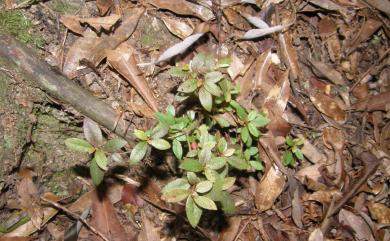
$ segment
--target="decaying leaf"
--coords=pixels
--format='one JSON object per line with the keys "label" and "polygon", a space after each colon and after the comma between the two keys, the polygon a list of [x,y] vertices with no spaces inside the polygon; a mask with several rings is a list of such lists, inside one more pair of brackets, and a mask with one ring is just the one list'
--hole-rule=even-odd
{"label": "decaying leaf", "polygon": [[303,138],[304,142],[303,146],[301,150],[304,155],[307,159],[313,163],[325,163],[326,159],[326,157],[308,140],[303,136],[301,135],[300,134],[299,138]]}
{"label": "decaying leaf", "polygon": [[142,231],[140,234],[140,239],[138,240],[157,241],[161,241],[160,236],[158,231],[157,228],[154,227],[153,222],[150,221],[145,212],[145,210],[141,210],[142,225]]}
{"label": "decaying leaf", "polygon": [[380,148],[389,155],[390,155],[390,122],[389,122],[382,128],[380,136],[380,140],[379,145],[380,143]]}
{"label": "decaying leaf", "polygon": [[232,62],[228,68],[227,71],[232,80],[234,80],[238,77],[237,76],[241,74],[243,69],[244,69],[245,66],[241,61],[240,59],[234,52],[231,57],[232,58]]}
{"label": "decaying leaf", "polygon": [[224,15],[229,23],[230,24],[235,27],[241,30],[245,30],[245,29],[249,28],[249,25],[245,19],[237,12],[232,8],[224,8],[223,11]]}
{"label": "decaying leaf", "polygon": [[349,53],[356,49],[356,48],[359,44],[364,42],[368,40],[382,25],[382,22],[376,20],[371,18],[369,18],[363,25],[357,35],[352,41],[349,46]]}
{"label": "decaying leaf", "polygon": [[193,33],[193,30],[191,26],[184,22],[184,21],[173,18],[168,17],[163,15],[161,18],[165,25],[171,33],[182,39],[183,39],[189,36]]}
{"label": "decaying leaf", "polygon": [[287,31],[283,33],[279,33],[278,39],[282,49],[281,53],[282,57],[284,60],[288,65],[290,67],[293,79],[298,79],[301,74],[300,73],[300,69],[298,63],[298,58],[297,53],[295,49],[292,44],[292,39],[290,34]]}
{"label": "decaying leaf", "polygon": [[242,220],[241,217],[237,216],[235,217],[230,217],[228,220],[228,228],[224,229],[220,234],[218,240],[219,241],[234,241],[234,239],[235,239],[240,226]]}
{"label": "decaying leaf", "polygon": [[390,109],[390,91],[386,91],[377,95],[370,96],[366,99],[355,104],[350,107],[354,109],[361,111],[365,110],[368,111],[385,111]]}
{"label": "decaying leaf", "polygon": [[[132,241],[136,240],[137,233],[134,229],[131,233],[127,233],[119,221],[116,215],[116,212],[109,198],[104,196],[102,198],[98,196],[97,191],[95,197],[92,202],[92,214],[91,225],[101,232],[103,234],[110,240],[115,241]],[[101,240],[101,239],[95,236],[95,240]]]}
{"label": "decaying leaf", "polygon": [[341,209],[341,210],[338,217],[339,218],[339,222],[345,224],[343,225],[347,225],[354,230],[354,234],[356,238],[356,239],[361,240],[373,241],[375,240],[371,232],[370,228],[364,220],[363,218],[345,209]]}
{"label": "decaying leaf", "polygon": [[315,93],[310,96],[310,99],[316,108],[322,113],[329,117],[333,120],[341,124],[345,122],[347,117],[345,111],[339,106],[338,102],[337,102],[330,97],[321,93]]}
{"label": "decaying leaf", "polygon": [[256,188],[256,192],[255,201],[256,206],[260,212],[265,211],[271,208],[277,198],[283,190],[286,181],[284,176],[277,167],[272,166],[258,184]]}
{"label": "decaying leaf", "polygon": [[88,18],[78,18],[76,19],[82,23],[86,23],[95,29],[99,31],[100,31],[103,29],[108,30],[116,23],[117,23],[121,16],[114,14],[111,15],[106,17]]}
{"label": "decaying leaf", "polygon": [[303,214],[303,208],[302,203],[300,197],[299,190],[300,189],[296,188],[293,195],[292,204],[292,218],[294,222],[299,228],[303,228],[302,218]]}
{"label": "decaying leaf", "polygon": [[333,83],[339,85],[345,86],[347,84],[346,83],[342,75],[336,70],[330,66],[322,62],[313,60],[314,59],[309,59],[309,60],[313,67],[325,77]]}
{"label": "decaying leaf", "polygon": [[78,34],[83,35],[84,30],[85,28],[81,26],[79,21],[73,16],[64,15],[60,17],[61,24],[62,23],[66,27],[73,32]]}
{"label": "decaying leaf", "polygon": [[388,1],[386,0],[364,0],[368,3],[374,7],[380,10],[381,11],[382,11],[388,15],[390,15],[390,6]]}
{"label": "decaying leaf", "polygon": [[96,4],[99,10],[101,16],[105,15],[112,6],[113,4],[113,0],[96,0]]}
{"label": "decaying leaf", "polygon": [[336,190],[318,190],[311,194],[307,197],[307,200],[315,201],[324,204],[328,204],[331,202],[332,198],[336,198],[337,201],[342,195],[340,191]]}
{"label": "decaying leaf", "polygon": [[103,136],[100,128],[98,124],[92,120],[86,117],[85,116],[83,123],[83,130],[85,137],[89,143],[96,147],[97,147],[103,144]]}
{"label": "decaying leaf", "polygon": [[313,231],[311,233],[309,237],[308,241],[322,241],[324,240],[324,236],[321,230],[321,229],[318,228]]}
{"label": "decaying leaf", "polygon": [[133,87],[130,91],[130,97],[129,104],[131,108],[132,111],[139,116],[141,116],[151,118],[155,118],[154,113],[155,113],[144,101],[137,93]]}
{"label": "decaying leaf", "polygon": [[161,9],[166,9],[180,15],[190,15],[198,17],[204,21],[209,21],[215,18],[214,15],[211,10],[205,7],[188,1],[182,0],[173,1],[159,0],[148,0],[147,2]]}
{"label": "decaying leaf", "polygon": [[322,165],[320,164],[316,164],[314,165],[308,166],[300,169],[299,171],[295,173],[295,177],[302,183],[306,183],[305,182],[306,177],[309,177],[317,181],[322,177],[320,170],[320,169]]}
{"label": "decaying leaf", "polygon": [[106,56],[104,51],[114,49],[121,43],[129,38],[133,33],[144,10],[143,8],[135,8],[126,12],[122,18],[121,25],[115,30],[114,34],[110,35],[105,35],[98,37],[92,30],[87,30],[83,33],[83,37],[76,40],[70,48],[68,53],[63,67],[63,71],[67,77],[71,79],[75,78],[80,67],[80,60],[85,58],[95,65],[99,64]]}
{"label": "decaying leaf", "polygon": [[158,111],[158,105],[157,101],[154,96],[152,91],[142,73],[139,69],[135,57],[135,49],[130,45],[126,43],[123,43],[114,50],[106,50],[107,59],[111,66],[115,68],[121,75],[127,79],[130,83],[144,99],[147,104],[155,111]]}

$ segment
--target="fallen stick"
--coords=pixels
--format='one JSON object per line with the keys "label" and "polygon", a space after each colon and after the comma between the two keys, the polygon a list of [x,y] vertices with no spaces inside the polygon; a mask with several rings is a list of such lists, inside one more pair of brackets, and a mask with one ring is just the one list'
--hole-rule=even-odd
{"label": "fallen stick", "polygon": [[7,70],[8,73],[36,84],[41,89],[61,101],[70,105],[79,112],[115,133],[125,139],[130,143],[134,143],[134,136],[128,131],[130,123],[122,119],[122,115],[118,113],[106,103],[94,97],[87,91],[78,85],[73,81],[68,79],[59,72],[55,71],[51,68],[31,49],[27,47],[11,36],[0,33],[0,70]]}

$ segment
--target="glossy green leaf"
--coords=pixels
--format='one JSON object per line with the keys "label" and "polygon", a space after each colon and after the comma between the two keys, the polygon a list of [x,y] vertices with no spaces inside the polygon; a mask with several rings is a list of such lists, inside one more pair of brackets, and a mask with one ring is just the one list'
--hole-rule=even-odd
{"label": "glossy green leaf", "polygon": [[227,149],[227,143],[225,138],[223,137],[219,139],[217,145],[218,150],[220,153],[224,153]]}
{"label": "glossy green leaf", "polygon": [[261,115],[257,115],[257,117],[252,121],[251,122],[256,128],[257,126],[257,128],[266,126],[270,121],[267,117]]}
{"label": "glossy green leaf", "polygon": [[165,114],[160,112],[156,112],[155,115],[158,121],[163,124],[169,126],[175,124],[175,120],[173,116],[168,114]]}
{"label": "glossy green leaf", "polygon": [[247,127],[243,127],[241,130],[241,138],[244,143],[246,143],[248,141],[249,135],[249,131]]}
{"label": "glossy green leaf", "polygon": [[207,167],[214,170],[217,170],[225,166],[227,161],[226,159],[228,158],[225,157],[214,157],[208,162]]}
{"label": "glossy green leaf", "polygon": [[294,153],[294,154],[299,160],[303,160],[304,158],[302,151],[300,149],[296,149]]}
{"label": "glossy green leaf", "polygon": [[228,157],[232,156],[235,152],[235,149],[233,148],[228,148],[230,149],[226,149],[223,153],[223,156]]}
{"label": "glossy green leaf", "polygon": [[186,76],[188,75],[188,71],[183,70],[183,67],[177,66],[175,66],[171,68],[168,71],[168,73],[172,76],[177,77],[181,77],[181,78]]}
{"label": "glossy green leaf", "polygon": [[259,137],[260,133],[256,126],[252,123],[251,122],[247,124],[249,125],[247,126],[250,133],[255,137]]}
{"label": "glossy green leaf", "polygon": [[204,85],[204,87],[207,91],[213,95],[218,97],[222,95],[222,91],[219,86],[213,83],[205,82]]}
{"label": "glossy green leaf", "polygon": [[213,185],[214,184],[210,181],[206,180],[207,181],[202,181],[198,183],[197,182],[196,188],[196,192],[201,193],[205,193],[211,190],[211,189]]}
{"label": "glossy green leaf", "polygon": [[293,166],[295,164],[295,160],[293,156],[293,153],[290,151],[285,151],[283,154],[282,161],[283,165],[287,166],[289,165]]}
{"label": "glossy green leaf", "polygon": [[187,172],[187,177],[188,181],[191,185],[198,184],[196,183],[200,182],[200,178],[198,177],[197,177],[196,173],[192,172]]}
{"label": "glossy green leaf", "polygon": [[249,161],[249,163],[254,169],[258,171],[262,171],[264,168],[261,162],[259,161]]}
{"label": "glossy green leaf", "polygon": [[212,71],[214,72],[210,72],[206,74],[204,78],[205,78],[205,83],[210,83],[214,84],[218,82],[222,79],[223,79],[223,74],[221,72],[217,71]]}
{"label": "glossy green leaf", "polygon": [[202,215],[203,210],[196,205],[192,197],[190,196],[188,196],[186,203],[186,215],[189,221],[190,224],[194,229],[198,224]]}
{"label": "glossy green leaf", "polygon": [[115,138],[106,142],[103,147],[102,147],[104,151],[109,152],[115,152],[119,150],[124,147],[127,143],[128,142],[121,138]]}
{"label": "glossy green leaf", "polygon": [[227,159],[229,164],[233,167],[240,170],[246,170],[248,168],[248,164],[247,164],[246,160],[245,160],[242,158],[240,158],[236,156],[232,156]]}
{"label": "glossy green leaf", "polygon": [[231,100],[231,82],[229,80],[225,79],[223,79],[223,80],[219,82],[219,86],[221,87],[224,97],[224,98],[226,102],[230,102]]}
{"label": "glossy green leaf", "polygon": [[177,159],[181,160],[182,159],[183,151],[182,147],[181,142],[176,139],[174,139],[172,143],[172,148],[173,152]]}
{"label": "glossy green leaf", "polygon": [[199,90],[199,99],[201,104],[206,110],[210,112],[212,108],[212,95],[203,87],[202,86]]}
{"label": "glossy green leaf", "polygon": [[179,85],[178,90],[179,92],[186,93],[191,93],[195,91],[197,89],[198,85],[198,80],[194,79],[190,79],[183,82],[183,83]]}
{"label": "glossy green leaf", "polygon": [[220,68],[225,68],[229,67],[232,62],[232,59],[230,57],[226,57],[221,59],[217,62],[217,67]]}
{"label": "glossy green leaf", "polygon": [[207,168],[204,173],[207,179],[208,180],[212,182],[214,182],[219,178],[219,174],[214,170]]}
{"label": "glossy green leaf", "polygon": [[202,164],[203,164],[207,163],[211,158],[212,157],[212,153],[211,148],[206,147],[202,149],[201,149],[199,153],[198,152],[199,160]]}
{"label": "glossy green leaf", "polygon": [[222,192],[221,193],[221,198],[220,202],[222,206],[222,210],[223,210],[225,214],[229,214],[230,215],[235,213],[236,211],[234,200],[231,197],[228,192],[224,191]]}
{"label": "glossy green leaf", "polygon": [[189,151],[186,155],[186,157],[193,158],[197,156],[198,154],[198,150],[193,150]]}
{"label": "glossy green leaf", "polygon": [[212,210],[217,210],[217,207],[214,201],[211,199],[207,197],[203,196],[194,196],[193,198],[195,203],[200,207],[205,209]]}
{"label": "glossy green leaf", "polygon": [[227,177],[223,179],[223,181],[222,190],[226,190],[233,186],[235,182],[236,178],[234,177]]}
{"label": "glossy green leaf", "polygon": [[203,170],[203,167],[199,161],[194,159],[186,159],[180,164],[179,168],[183,169],[187,171],[195,172],[199,172]]}
{"label": "glossy green leaf", "polygon": [[90,161],[90,174],[93,182],[95,186],[98,186],[103,181],[104,177],[104,170],[101,169],[96,162],[95,159],[92,159],[91,163]]}
{"label": "glossy green leaf", "polygon": [[65,140],[65,145],[70,149],[79,152],[89,153],[93,153],[95,150],[95,148],[89,143],[86,140],[77,138],[69,138]]}
{"label": "glossy green leaf", "polygon": [[137,163],[143,159],[147,151],[148,145],[146,142],[140,142],[135,146],[134,147],[132,151],[131,150],[130,158],[129,160],[131,164],[133,164]]}
{"label": "glossy green leaf", "polygon": [[182,178],[179,178],[175,180],[170,182],[164,186],[164,188],[160,191],[163,193],[165,193],[175,189],[179,189],[188,190],[190,187],[190,185],[186,179]]}
{"label": "glossy green leaf", "polygon": [[249,121],[249,122],[254,120],[257,116],[257,112],[255,111],[250,111],[247,117],[247,121]]}
{"label": "glossy green leaf", "polygon": [[107,162],[108,162],[107,158],[105,154],[102,150],[98,149],[97,149],[94,154],[94,159],[96,163],[101,169],[106,170],[107,170]]}
{"label": "glossy green leaf", "polygon": [[176,114],[176,112],[174,106],[170,105],[168,105],[166,109],[167,114],[172,115],[170,116],[175,116]]}
{"label": "glossy green leaf", "polygon": [[286,144],[291,147],[294,145],[294,142],[292,137],[291,136],[287,136],[285,140]]}
{"label": "glossy green leaf", "polygon": [[216,121],[221,127],[225,128],[230,126],[230,123],[225,119],[224,119],[222,115],[214,115],[213,117]]}
{"label": "glossy green leaf", "polygon": [[238,116],[242,121],[246,120],[247,116],[247,114],[245,110],[240,104],[233,100],[232,101],[231,99],[230,104],[235,110]]}
{"label": "glossy green leaf", "polygon": [[136,129],[134,131],[134,135],[139,139],[145,141],[149,138],[148,137],[147,135],[144,131]]}
{"label": "glossy green leaf", "polygon": [[167,192],[162,195],[162,199],[168,202],[179,202],[187,198],[190,193],[190,191],[189,190],[179,189],[174,189]]}
{"label": "glossy green leaf", "polygon": [[169,142],[163,139],[156,139],[152,140],[148,141],[150,142],[147,142],[155,148],[159,150],[166,150],[170,148],[171,148],[171,146]]}
{"label": "glossy green leaf", "polygon": [[169,131],[169,127],[165,125],[160,123],[151,130],[150,136],[154,139],[159,139],[166,136],[167,135]]}

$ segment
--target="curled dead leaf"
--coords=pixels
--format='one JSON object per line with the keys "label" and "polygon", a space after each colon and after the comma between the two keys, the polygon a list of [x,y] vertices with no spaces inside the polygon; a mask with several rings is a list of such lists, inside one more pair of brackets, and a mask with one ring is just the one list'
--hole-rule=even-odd
{"label": "curled dead leaf", "polygon": [[180,15],[190,15],[198,17],[204,21],[209,21],[215,18],[214,15],[211,10],[205,7],[188,1],[182,0],[171,1],[161,0],[148,0],[147,2],[161,9],[166,9]]}
{"label": "curled dead leaf", "polygon": [[193,33],[193,28],[182,20],[181,20],[174,18],[168,17],[164,15],[160,17],[161,18],[165,25],[171,33],[182,39],[183,39],[189,36]]}
{"label": "curled dead leaf", "polygon": [[339,220],[339,222],[345,224],[343,225],[347,225],[354,230],[354,234],[357,240],[362,240],[373,241],[375,240],[371,232],[370,228],[364,220],[363,218],[351,212],[344,209],[341,209],[338,216]]}
{"label": "curled dead leaf", "polygon": [[315,93],[310,96],[310,99],[314,105],[319,111],[338,123],[341,124],[345,123],[347,117],[345,112],[336,101],[332,98],[326,95],[319,93]]}

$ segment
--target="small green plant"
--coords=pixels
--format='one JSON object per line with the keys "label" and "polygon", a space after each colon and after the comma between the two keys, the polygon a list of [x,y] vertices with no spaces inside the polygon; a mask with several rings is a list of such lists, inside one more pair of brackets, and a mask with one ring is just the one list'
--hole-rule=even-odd
{"label": "small green plant", "polygon": [[87,153],[91,155],[92,159],[90,163],[90,173],[93,183],[97,186],[103,181],[104,175],[108,165],[108,161],[107,154],[111,154],[111,160],[120,160],[121,158],[120,154],[116,153],[119,150],[124,147],[127,143],[126,141],[120,138],[116,138],[106,141],[103,136],[101,130],[97,124],[91,120],[85,117],[83,126],[84,134],[86,139],[74,138],[69,138],[65,140],[65,145],[70,149],[78,152]]}
{"label": "small green plant", "polygon": [[291,136],[287,136],[285,141],[286,145],[286,150],[283,152],[282,161],[285,166],[289,166],[294,167],[296,163],[296,160],[302,160],[304,159],[303,154],[300,148],[303,144],[305,139],[301,138],[297,138],[293,139]]}
{"label": "small green plant", "polygon": [[179,163],[179,167],[183,172],[183,176],[169,183],[162,189],[163,199],[169,202],[180,202],[186,200],[186,216],[193,227],[197,226],[204,210],[217,210],[219,206],[225,213],[233,213],[235,209],[234,203],[227,190],[234,185],[236,178],[229,175],[232,169],[252,172],[261,171],[263,167],[257,146],[262,130],[270,121],[265,114],[254,110],[247,110],[234,99],[239,92],[239,88],[231,82],[223,72],[223,69],[229,66],[229,58],[214,62],[214,56],[202,53],[195,56],[188,65],[174,67],[168,72],[173,76],[181,78],[183,82],[178,88],[177,100],[181,102],[185,100],[193,100],[200,103],[182,115],[178,115],[173,106],[168,106],[165,113],[156,112],[157,125],[148,131],[135,130],[134,134],[140,140],[133,149],[130,156],[130,163],[134,164],[142,160],[152,147],[164,151],[172,151]]}

